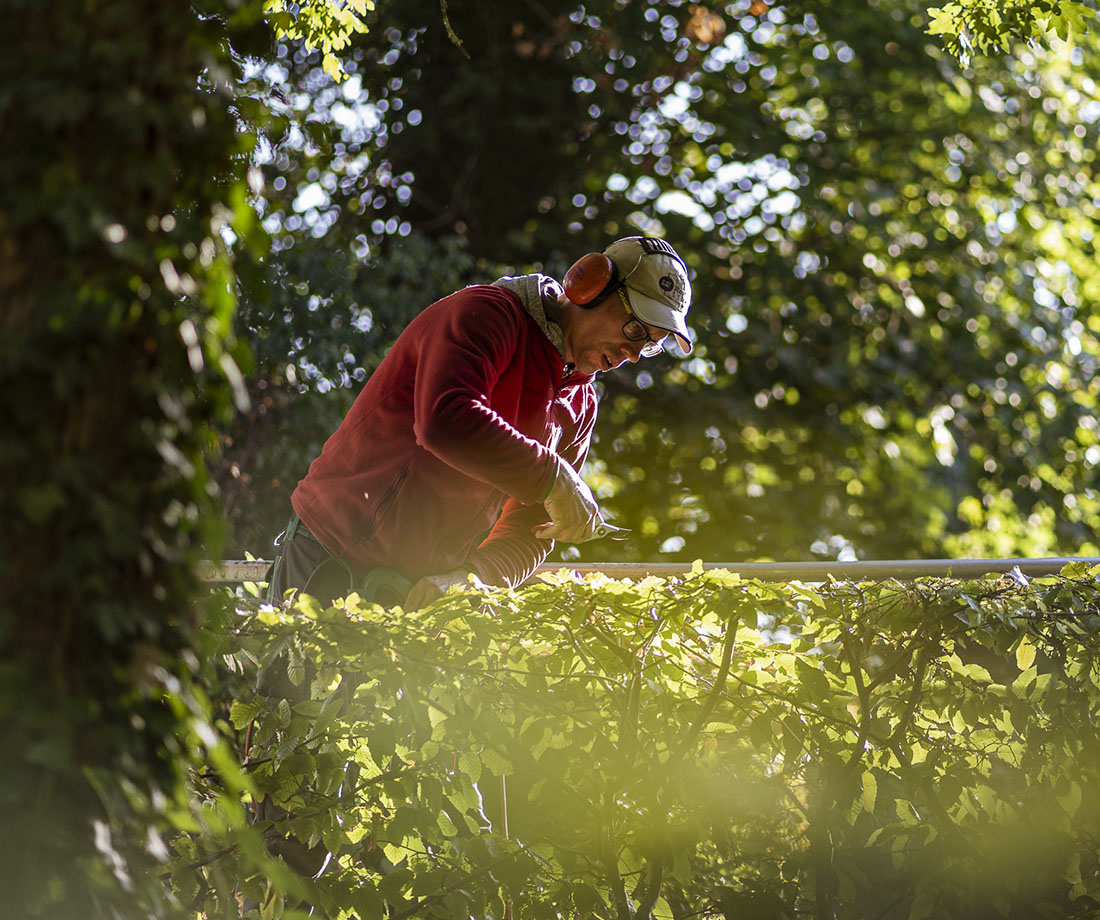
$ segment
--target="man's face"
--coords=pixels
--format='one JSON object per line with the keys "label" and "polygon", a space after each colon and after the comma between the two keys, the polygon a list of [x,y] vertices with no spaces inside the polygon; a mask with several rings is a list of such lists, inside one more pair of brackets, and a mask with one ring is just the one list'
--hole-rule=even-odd
{"label": "man's face", "polygon": [[[563,329],[567,362],[574,364],[578,373],[589,374],[608,371],[628,361],[633,363],[638,361],[643,350],[652,343],[662,343],[669,333],[664,330],[642,323],[630,313],[618,292],[614,291],[594,306],[573,311],[567,328]],[[633,340],[630,335],[641,336]]]}

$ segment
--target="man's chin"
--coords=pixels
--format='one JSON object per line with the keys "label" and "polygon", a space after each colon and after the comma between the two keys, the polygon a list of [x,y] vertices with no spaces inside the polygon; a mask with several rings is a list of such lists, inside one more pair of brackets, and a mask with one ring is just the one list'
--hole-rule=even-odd
{"label": "man's chin", "polygon": [[575,373],[586,375],[592,375],[602,371],[602,367],[599,365],[591,361],[583,361],[577,363],[575,366]]}
{"label": "man's chin", "polygon": [[604,353],[597,353],[587,355],[578,360],[575,366],[575,372],[588,375],[593,375],[599,373],[605,373],[614,369],[615,366]]}

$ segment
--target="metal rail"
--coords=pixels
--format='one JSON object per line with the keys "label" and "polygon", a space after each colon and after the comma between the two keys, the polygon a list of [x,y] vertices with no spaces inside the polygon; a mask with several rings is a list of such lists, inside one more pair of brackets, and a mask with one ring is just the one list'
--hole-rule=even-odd
{"label": "metal rail", "polygon": [[[839,580],[880,581],[892,578],[902,580],[928,576],[974,578],[993,573],[1010,573],[1015,570],[1027,577],[1057,574],[1066,563],[1083,562],[1092,565],[1100,565],[1100,557],[1050,557],[1044,558],[895,560],[804,562],[768,562],[748,563],[726,562],[704,563],[703,570],[724,569],[752,579],[774,582],[821,582],[831,577]],[[603,563],[571,565],[562,563],[540,565],[535,573],[555,572],[564,569],[582,575],[601,573],[614,578],[640,578],[648,575],[665,576],[685,575],[692,571],[692,563]],[[257,560],[204,563],[200,573],[204,581],[212,583],[264,582],[270,561]]]}

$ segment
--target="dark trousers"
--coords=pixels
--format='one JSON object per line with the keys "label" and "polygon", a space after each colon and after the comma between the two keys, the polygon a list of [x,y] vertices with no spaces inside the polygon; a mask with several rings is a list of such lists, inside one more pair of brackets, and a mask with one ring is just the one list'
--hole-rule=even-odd
{"label": "dark trousers", "polygon": [[274,604],[281,603],[287,591],[293,589],[312,595],[322,604],[329,604],[336,598],[345,596],[355,589],[355,579],[347,564],[325,548],[293,513],[284,533],[276,541],[278,552],[269,581],[267,600]]}

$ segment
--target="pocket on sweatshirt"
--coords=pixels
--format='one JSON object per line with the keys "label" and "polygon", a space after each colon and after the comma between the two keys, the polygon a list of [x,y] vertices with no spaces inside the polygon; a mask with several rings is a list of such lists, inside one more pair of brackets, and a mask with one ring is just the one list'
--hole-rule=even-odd
{"label": "pocket on sweatshirt", "polygon": [[359,538],[361,543],[367,543],[386,522],[398,494],[407,479],[409,471],[407,465],[401,471],[377,502],[368,522]]}

